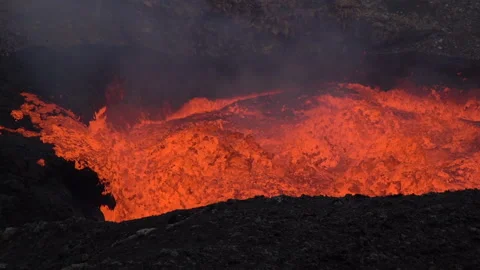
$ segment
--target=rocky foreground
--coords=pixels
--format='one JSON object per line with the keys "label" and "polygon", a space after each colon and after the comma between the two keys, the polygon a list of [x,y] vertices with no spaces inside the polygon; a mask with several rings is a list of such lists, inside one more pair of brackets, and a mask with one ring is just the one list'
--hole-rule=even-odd
{"label": "rocky foreground", "polygon": [[244,201],[229,201],[191,210],[176,211],[160,216],[120,223],[110,223],[90,221],[83,219],[70,219],[58,222],[36,222],[6,229],[1,233],[0,248],[0,269],[132,269],[197,268],[201,269],[248,268],[275,269],[279,267],[287,268],[352,269],[475,269],[480,263],[480,210],[480,192],[476,190],[419,196],[400,196],[380,198],[353,196],[338,199],[323,197],[275,197],[270,199],[259,197]]}

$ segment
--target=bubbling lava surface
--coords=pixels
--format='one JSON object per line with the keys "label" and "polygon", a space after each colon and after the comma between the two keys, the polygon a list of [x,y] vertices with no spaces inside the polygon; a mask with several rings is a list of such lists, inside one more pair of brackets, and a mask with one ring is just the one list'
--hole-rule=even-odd
{"label": "bubbling lava surface", "polygon": [[192,208],[230,199],[245,199],[260,195],[268,196],[285,195],[295,196],[308,195],[343,196],[347,194],[362,194],[372,196],[399,194],[419,194],[480,187],[480,101],[466,92],[444,88],[431,89],[411,87],[382,91],[357,84],[340,84],[329,86],[314,93],[280,91],[221,100],[194,99],[161,121],[141,120],[127,130],[115,130],[108,122],[105,107],[98,111],[94,120],[85,125],[70,111],[53,104],[45,103],[33,94],[23,93],[25,102],[19,110],[12,111],[12,116],[18,120],[28,116],[40,132],[22,129],[12,130],[27,136],[39,136],[43,142],[53,144],[56,155],[70,161],[74,161],[78,169],[88,167],[95,171],[117,202],[115,209],[101,208],[107,220],[116,222],[160,214],[177,209]]}

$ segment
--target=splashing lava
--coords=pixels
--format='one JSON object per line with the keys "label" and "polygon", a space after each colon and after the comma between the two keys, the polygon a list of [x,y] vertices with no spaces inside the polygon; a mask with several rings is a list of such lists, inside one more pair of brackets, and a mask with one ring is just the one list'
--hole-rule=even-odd
{"label": "splashing lava", "polygon": [[141,121],[126,131],[117,131],[110,127],[105,115],[106,108],[102,108],[88,125],[83,125],[73,113],[56,105],[43,102],[35,95],[24,93],[26,103],[11,113],[16,120],[28,116],[41,131],[13,130],[27,136],[39,136],[44,143],[51,143],[59,157],[75,162],[78,169],[88,167],[95,170],[117,200],[116,209],[101,208],[107,220],[120,221],[160,214],[176,209],[197,207],[233,198],[244,199],[258,195],[273,196],[282,194],[294,196],[307,195],[321,195],[340,196],[351,193],[375,196],[394,194],[417,194],[480,187],[480,104],[475,97],[450,89],[414,91],[396,89],[386,92],[356,84],[330,85],[328,91],[306,94],[287,92],[277,92],[226,100],[211,101],[204,99],[197,99],[185,105],[181,110],[162,121]]}

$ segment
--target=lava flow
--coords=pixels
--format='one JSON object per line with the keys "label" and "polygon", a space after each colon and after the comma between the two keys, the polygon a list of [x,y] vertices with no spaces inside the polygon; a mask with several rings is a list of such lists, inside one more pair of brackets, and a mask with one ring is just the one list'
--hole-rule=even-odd
{"label": "lava flow", "polygon": [[342,196],[346,194],[361,194],[373,196],[396,194],[418,194],[480,187],[480,104],[474,96],[452,89],[393,89],[386,92],[356,84],[331,85],[317,93],[275,92],[227,100],[211,101],[204,99],[196,99],[162,121],[144,120],[123,131],[112,129],[106,117],[106,108],[102,108],[88,125],[83,124],[73,113],[56,105],[43,102],[35,95],[24,93],[26,103],[11,113],[18,120],[27,116],[40,131],[14,130],[27,136],[39,136],[43,142],[53,144],[56,155],[76,163],[78,169],[88,167],[96,172],[117,201],[115,209],[101,208],[107,220],[120,221],[161,214],[175,209],[192,208],[230,199],[246,199],[257,195],[274,196],[283,194],[292,196],[315,195]]}

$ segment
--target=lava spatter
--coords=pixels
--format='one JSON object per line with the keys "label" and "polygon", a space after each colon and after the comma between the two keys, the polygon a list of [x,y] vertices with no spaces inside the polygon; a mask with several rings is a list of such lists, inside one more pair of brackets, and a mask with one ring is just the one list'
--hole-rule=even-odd
{"label": "lava spatter", "polygon": [[27,115],[40,131],[9,130],[29,136],[39,136],[43,142],[53,144],[56,155],[76,163],[77,168],[89,167],[96,172],[116,199],[116,209],[101,208],[107,220],[120,221],[160,214],[177,209],[197,207],[233,198],[244,199],[258,195],[273,196],[282,194],[296,196],[304,194],[339,196],[352,193],[376,196],[394,194],[413,194],[480,187],[480,170],[477,165],[480,161],[480,104],[475,97],[454,98],[456,90],[408,89],[395,89],[385,92],[356,84],[343,84],[315,93],[302,94],[276,92],[222,100],[195,99],[162,120],[143,119],[127,130],[119,131],[111,127],[107,118],[108,107],[102,108],[88,125],[83,124],[73,113],[56,105],[43,102],[35,95],[24,93],[25,104],[11,114],[17,120]]}

